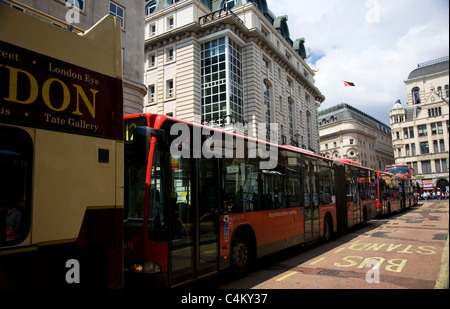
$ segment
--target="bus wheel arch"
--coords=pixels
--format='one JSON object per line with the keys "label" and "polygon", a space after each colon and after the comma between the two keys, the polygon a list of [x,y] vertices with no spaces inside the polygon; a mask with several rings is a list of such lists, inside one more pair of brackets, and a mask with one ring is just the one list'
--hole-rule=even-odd
{"label": "bus wheel arch", "polygon": [[237,227],[234,232],[231,240],[230,257],[230,265],[232,272],[235,276],[240,277],[245,275],[250,272],[254,261],[256,257],[256,238],[252,226],[245,224]]}

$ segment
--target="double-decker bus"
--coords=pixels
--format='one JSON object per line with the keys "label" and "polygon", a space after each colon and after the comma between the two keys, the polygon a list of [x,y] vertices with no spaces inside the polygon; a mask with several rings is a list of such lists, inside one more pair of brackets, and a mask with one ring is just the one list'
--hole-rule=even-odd
{"label": "double-decker bus", "polygon": [[108,15],[83,34],[76,34],[30,15],[0,4],[0,149],[0,288],[33,287],[88,287],[123,288],[123,117],[120,21]]}
{"label": "double-decker bus", "polygon": [[374,171],[355,164],[349,164],[321,157],[311,152],[289,146],[281,146],[162,115],[151,114],[125,115],[125,186],[124,233],[125,287],[132,284],[174,287],[218,272],[229,267],[237,275],[248,273],[255,259],[289,247],[323,238],[330,239],[333,233],[342,232],[357,224],[364,223],[376,216],[376,176]]}

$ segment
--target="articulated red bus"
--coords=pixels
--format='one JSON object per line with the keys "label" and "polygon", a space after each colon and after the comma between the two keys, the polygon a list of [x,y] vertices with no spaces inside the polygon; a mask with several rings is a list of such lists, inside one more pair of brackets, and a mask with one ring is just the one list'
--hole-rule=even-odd
{"label": "articulated red bus", "polygon": [[125,115],[125,186],[124,233],[125,285],[144,282],[156,286],[176,286],[210,275],[227,268],[238,274],[244,274],[249,271],[255,259],[289,247],[323,238],[330,239],[333,233],[342,232],[357,224],[366,222],[376,216],[376,175],[374,171],[359,165],[331,160],[301,149],[289,146],[279,146],[262,141],[162,115],[149,114]]}
{"label": "articulated red bus", "polygon": [[419,196],[420,192],[420,188],[417,180],[416,179],[414,169],[410,165],[406,164],[398,164],[394,165],[389,165],[385,167],[385,172],[390,173],[401,178],[402,178],[400,188],[405,188],[405,196],[406,206],[404,207],[409,207],[418,203]]}
{"label": "articulated red bus", "polygon": [[414,171],[409,164],[398,164],[396,165],[387,165],[385,168],[385,172],[387,172],[397,176],[402,177],[408,178],[410,179],[414,177]]}
{"label": "articulated red bus", "polygon": [[376,171],[377,177],[377,215],[379,216],[386,215],[404,210],[418,203],[418,196],[417,192],[418,188],[416,183],[413,179],[397,176],[387,172]]}

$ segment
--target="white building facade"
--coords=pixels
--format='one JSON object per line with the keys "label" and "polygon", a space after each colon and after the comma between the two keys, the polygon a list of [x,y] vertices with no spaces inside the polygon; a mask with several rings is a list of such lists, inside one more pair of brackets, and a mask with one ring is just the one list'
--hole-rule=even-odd
{"label": "white building facade", "polygon": [[[146,2],[145,35],[145,69],[144,80],[148,90],[144,103],[146,112],[171,115],[177,118],[225,128],[255,128],[260,124],[268,124],[265,128],[261,127],[267,138],[277,138],[279,143],[293,145],[318,152],[319,148],[319,138],[317,122],[317,109],[325,98],[314,84],[314,72],[308,65],[303,39],[291,40],[287,23],[288,16],[275,17],[268,8],[265,0],[237,0],[219,1],[201,0],[160,1],[152,0]],[[269,125],[271,123],[277,124],[277,130]],[[246,133],[256,135],[256,131]]]}
{"label": "white building facade", "polygon": [[390,116],[392,132],[392,143],[394,150],[396,164],[408,164],[414,169],[416,176],[420,179],[425,190],[448,190],[449,173],[448,168],[449,162],[449,100],[450,96],[449,87],[449,57],[442,58],[419,64],[417,68],[411,72],[405,82],[408,96],[407,107],[398,102],[390,109]]}

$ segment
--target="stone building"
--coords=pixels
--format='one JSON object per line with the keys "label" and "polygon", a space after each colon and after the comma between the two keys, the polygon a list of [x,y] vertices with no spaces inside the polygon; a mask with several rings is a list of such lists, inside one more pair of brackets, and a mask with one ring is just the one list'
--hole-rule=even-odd
{"label": "stone building", "polygon": [[392,131],[392,141],[396,164],[408,164],[413,168],[417,177],[422,182],[424,190],[435,190],[439,188],[443,190],[448,190],[449,173],[448,169],[449,153],[449,60],[449,56],[419,64],[417,68],[412,71],[405,82],[408,98],[407,106],[402,105],[399,101],[390,109],[390,119]]}
{"label": "stone building", "polygon": [[342,103],[319,112],[320,147],[320,151],[323,156],[335,159],[348,159],[358,162],[362,165],[377,170],[384,170],[385,166],[394,163],[394,156],[392,146],[390,127],[386,125],[346,103]]}
{"label": "stone building", "polygon": [[[265,137],[277,138],[279,143],[293,145],[319,152],[319,138],[317,122],[317,109],[325,98],[314,84],[314,72],[306,62],[305,38],[291,39],[288,24],[288,16],[276,17],[269,9],[265,0],[170,0],[146,1],[145,12],[145,83],[148,89],[144,104],[146,112],[165,114],[178,118],[239,131],[262,124]],[[243,133],[255,134],[255,130]],[[270,123],[279,124],[271,128]]]}

